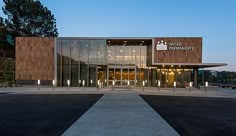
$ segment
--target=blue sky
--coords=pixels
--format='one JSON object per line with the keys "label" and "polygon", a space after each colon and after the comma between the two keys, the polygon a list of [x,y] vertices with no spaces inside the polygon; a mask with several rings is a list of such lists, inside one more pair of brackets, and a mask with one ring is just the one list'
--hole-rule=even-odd
{"label": "blue sky", "polygon": [[[236,71],[236,15],[236,0],[59,0],[41,0],[42,4],[50,9],[55,16],[57,22],[57,26],[59,30],[59,36],[74,37],[86,37],[90,36],[97,37],[102,37],[106,36],[111,37],[184,37],[203,37],[203,63],[226,63],[229,65],[225,67],[214,68],[214,69],[221,70]],[[3,5],[2,0],[1,1],[0,5]],[[2,11],[0,15],[3,16]]]}

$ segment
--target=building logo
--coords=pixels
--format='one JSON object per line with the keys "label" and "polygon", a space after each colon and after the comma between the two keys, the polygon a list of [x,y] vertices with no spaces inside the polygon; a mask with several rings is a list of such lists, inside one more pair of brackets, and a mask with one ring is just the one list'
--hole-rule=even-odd
{"label": "building logo", "polygon": [[156,45],[156,50],[164,51],[168,50],[173,51],[190,51],[194,50],[194,47],[186,45],[185,46],[180,42],[168,42],[168,43],[163,41],[162,39],[161,42],[159,40]]}
{"label": "building logo", "polygon": [[156,50],[167,50],[167,43],[162,40],[161,41],[161,42],[158,41],[156,46]]}

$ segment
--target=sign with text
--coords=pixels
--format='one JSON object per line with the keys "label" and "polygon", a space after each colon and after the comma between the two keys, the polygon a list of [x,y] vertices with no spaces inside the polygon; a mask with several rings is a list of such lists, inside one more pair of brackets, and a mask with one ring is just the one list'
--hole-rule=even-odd
{"label": "sign with text", "polygon": [[183,46],[182,42],[172,42],[168,43],[163,41],[162,39],[160,43],[159,40],[156,45],[156,50],[194,50],[194,47],[192,46]]}
{"label": "sign with text", "polygon": [[154,41],[152,49],[153,56],[152,54],[152,60],[153,64],[162,63],[201,63],[202,61],[202,38],[155,38]]}

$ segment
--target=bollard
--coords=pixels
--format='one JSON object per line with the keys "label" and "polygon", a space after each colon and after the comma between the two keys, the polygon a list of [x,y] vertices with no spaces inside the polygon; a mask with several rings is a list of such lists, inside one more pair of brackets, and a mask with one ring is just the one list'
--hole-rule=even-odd
{"label": "bollard", "polygon": [[37,83],[38,85],[38,90],[40,90],[40,81],[39,79]]}
{"label": "bollard", "polygon": [[81,84],[81,80],[79,80],[78,85],[79,88]]}
{"label": "bollard", "polygon": [[144,92],[145,81],[143,81],[143,90]]}
{"label": "bollard", "polygon": [[192,82],[190,82],[189,85],[189,92],[193,91],[192,90]]}
{"label": "bollard", "polygon": [[55,90],[55,80],[52,81],[53,90]]}
{"label": "bollard", "polygon": [[113,79],[112,86],[113,84],[112,90],[114,90],[115,81]]}
{"label": "bollard", "polygon": [[208,82],[205,82],[205,92],[209,91],[208,90]]}
{"label": "bollard", "polygon": [[176,90],[176,82],[175,81],[173,86],[174,88],[174,93]]}
{"label": "bollard", "polygon": [[128,80],[127,84],[128,86],[128,91],[129,89],[130,81]]}
{"label": "bollard", "polygon": [[68,88],[69,90],[70,88],[70,80],[67,80]]}
{"label": "bollard", "polygon": [[100,87],[100,80],[98,80],[97,89],[98,91]]}
{"label": "bollard", "polygon": [[85,86],[85,81],[83,79],[82,83],[84,89]]}
{"label": "bollard", "polygon": [[158,81],[158,91],[160,91],[160,87],[161,83],[159,79]]}

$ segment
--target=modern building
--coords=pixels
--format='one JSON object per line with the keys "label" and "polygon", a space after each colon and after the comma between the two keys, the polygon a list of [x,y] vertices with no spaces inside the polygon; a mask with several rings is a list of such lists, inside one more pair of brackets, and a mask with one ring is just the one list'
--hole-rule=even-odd
{"label": "modern building", "polygon": [[172,87],[175,81],[176,87],[188,87],[190,82],[192,82],[194,87],[198,87],[199,83],[203,82],[198,80],[199,75],[198,70],[202,68],[222,66],[228,65],[223,63],[202,63],[202,37],[196,37],[139,37],[135,38],[125,37],[86,37],[61,37],[57,38],[51,37],[16,37],[16,74],[15,78],[19,84],[36,84],[38,79],[43,84],[52,84],[53,79],[58,87],[70,85],[70,86],[79,87],[83,86],[88,87],[106,86],[128,86],[139,87],[143,85],[153,87],[158,85],[158,83],[163,87]]}

